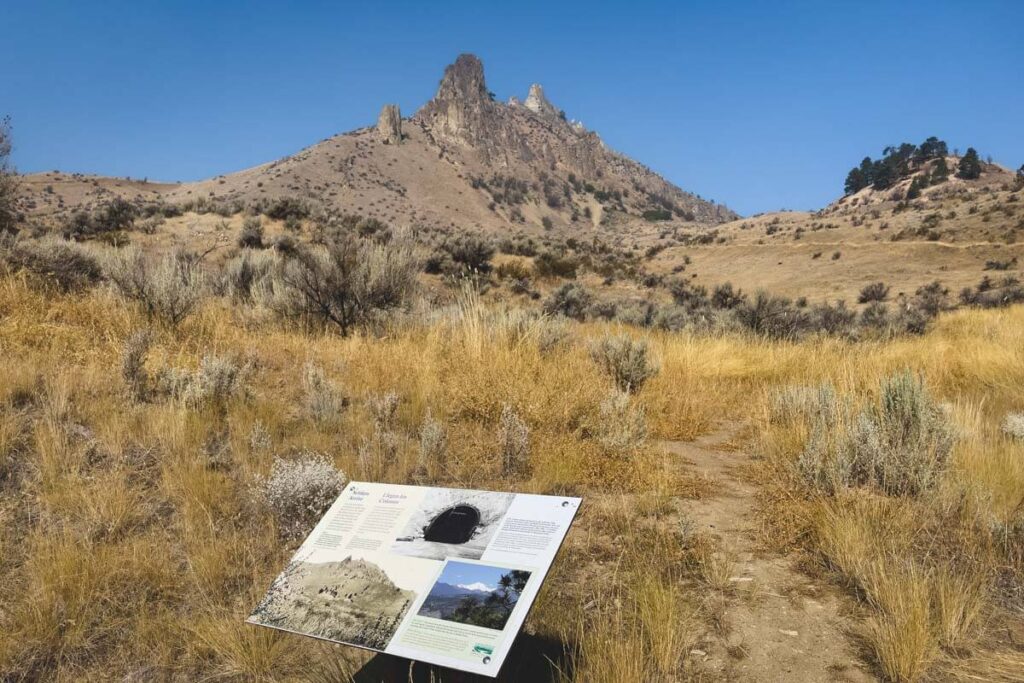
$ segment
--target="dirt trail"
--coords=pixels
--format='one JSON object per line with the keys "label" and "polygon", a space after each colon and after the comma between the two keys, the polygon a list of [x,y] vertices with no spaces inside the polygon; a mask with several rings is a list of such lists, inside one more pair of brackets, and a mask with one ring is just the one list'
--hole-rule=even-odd
{"label": "dirt trail", "polygon": [[750,459],[748,454],[723,448],[736,431],[735,425],[690,442],[664,442],[666,449],[680,457],[682,466],[711,480],[716,488],[712,497],[684,502],[683,509],[695,523],[695,531],[706,531],[718,540],[724,552],[735,560],[727,580],[733,595],[718,604],[715,632],[692,653],[707,673],[732,681],[876,681],[859,657],[849,635],[854,622],[842,614],[843,598],[831,587],[820,584],[793,568],[794,557],[767,554],[757,548],[755,532],[759,523],[754,503],[756,487],[740,478],[738,469]]}

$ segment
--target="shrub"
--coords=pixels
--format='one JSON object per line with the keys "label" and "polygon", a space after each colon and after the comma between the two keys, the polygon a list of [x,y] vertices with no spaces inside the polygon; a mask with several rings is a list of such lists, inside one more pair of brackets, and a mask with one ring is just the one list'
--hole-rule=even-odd
{"label": "shrub", "polygon": [[55,286],[62,292],[76,291],[97,284],[102,278],[102,269],[98,261],[81,246],[70,242],[55,240],[34,241],[20,240],[0,250],[0,259],[7,268],[15,271],[24,270]]}
{"label": "shrub", "polygon": [[581,320],[585,319],[588,310],[591,304],[593,297],[585,287],[576,283],[565,283],[551,294],[544,304],[544,311],[550,315],[560,314],[566,317]]}
{"label": "shrub", "polygon": [[264,248],[264,230],[261,219],[257,216],[250,216],[245,219],[236,244],[241,248],[260,249]]}
{"label": "shrub", "polygon": [[454,266],[456,271],[486,273],[491,271],[491,260],[495,251],[493,244],[487,239],[473,233],[466,233],[454,238],[446,239],[440,246],[441,252],[449,257]]}
{"label": "shrub", "polygon": [[132,397],[137,401],[145,401],[148,396],[149,388],[149,377],[145,367],[145,362],[152,340],[152,333],[148,330],[140,330],[131,335],[126,341],[122,348],[121,359],[121,373]]}
{"label": "shrub", "polygon": [[793,339],[808,327],[809,318],[806,312],[794,306],[791,299],[773,296],[763,291],[758,291],[752,300],[748,300],[735,309],[737,317],[741,324],[756,334],[776,339]]}
{"label": "shrub", "polygon": [[887,378],[882,382],[880,399],[868,417],[877,428],[879,449],[873,456],[876,481],[886,493],[916,495],[932,488],[937,482],[939,475],[945,467],[953,445],[953,432],[948,416],[929,394],[922,380],[907,371]]}
{"label": "shrub", "polygon": [[671,212],[665,209],[650,209],[643,212],[642,216],[646,221],[651,222],[666,221],[671,220],[672,216]]}
{"label": "shrub", "polygon": [[844,301],[838,301],[834,306],[824,303],[816,305],[810,311],[808,326],[815,331],[831,335],[848,335],[852,333],[854,324],[856,320],[856,312],[847,308]]}
{"label": "shrub", "polygon": [[230,296],[234,301],[244,303],[253,301],[261,287],[272,287],[271,279],[273,274],[276,261],[273,255],[262,252],[255,252],[248,248],[242,250],[240,254],[225,262],[216,293]]}
{"label": "shrub", "polygon": [[137,229],[144,234],[151,235],[155,234],[165,221],[165,217],[160,214],[156,214],[149,216],[136,225]]}
{"label": "shrub", "polygon": [[735,309],[746,301],[746,295],[739,289],[734,289],[731,283],[727,282],[714,288],[711,298],[711,305],[717,308],[724,309]]}
{"label": "shrub", "polygon": [[621,323],[638,327],[650,327],[654,322],[657,312],[657,306],[651,302],[637,301],[630,301],[622,302],[615,306],[614,313],[614,319]]}
{"label": "shrub", "polygon": [[417,468],[421,476],[426,476],[437,469],[442,462],[447,451],[447,433],[442,423],[435,418],[428,412],[419,430],[419,440],[418,463]]}
{"label": "shrub", "polygon": [[912,304],[917,307],[928,316],[933,318],[937,316],[941,311],[946,310],[949,306],[948,296],[949,292],[938,280],[918,288],[916,291]]}
{"label": "shrub", "polygon": [[407,305],[417,287],[417,273],[420,267],[410,245],[403,241],[393,241],[387,244],[372,243],[349,235],[337,235],[322,247],[300,249],[294,256],[284,259],[277,273],[274,296],[267,303],[282,316],[321,326],[335,325],[344,336],[356,326],[367,323],[375,317]]}
{"label": "shrub", "polygon": [[549,353],[558,347],[568,338],[570,333],[567,325],[564,320],[545,317],[538,320],[534,327],[534,331],[537,347],[540,353],[545,354]]}
{"label": "shrub", "polygon": [[507,476],[521,475],[529,471],[529,427],[510,405],[506,404],[503,408],[499,419],[498,440],[499,452],[503,474]]}
{"label": "shrub", "polygon": [[262,421],[256,419],[250,430],[249,441],[251,450],[255,452],[269,450],[272,446],[272,439],[269,431]]}
{"label": "shrub", "polygon": [[769,405],[769,420],[773,423],[788,423],[802,419],[813,421],[817,420],[823,413],[833,414],[837,398],[834,388],[829,384],[823,384],[816,387],[797,385],[791,385],[774,390],[770,396]]}
{"label": "shrub", "polygon": [[[687,280],[679,278],[675,278],[668,282],[668,289],[676,304],[691,310],[707,307],[711,305],[711,301],[708,297],[707,290],[702,286],[695,286]],[[732,285],[728,285],[730,289]]]}
{"label": "shrub", "polygon": [[633,393],[639,391],[647,380],[657,374],[660,366],[652,356],[646,339],[636,341],[627,335],[608,336],[591,345],[590,352],[593,359],[604,371],[610,375],[619,389],[624,392]]}
{"label": "shrub", "polygon": [[894,325],[897,330],[910,334],[924,334],[927,330],[929,323],[934,317],[924,309],[912,302],[905,302],[898,308],[897,313],[894,317]]}
{"label": "shrub", "polygon": [[819,393],[819,400],[809,421],[812,432],[796,465],[808,484],[830,495],[843,488],[858,486],[872,486],[889,495],[917,496],[934,488],[946,467],[953,445],[953,431],[946,413],[932,398],[921,380],[906,372],[884,378],[878,400],[856,413],[848,401],[838,399],[831,389]]}
{"label": "shrub", "polygon": [[321,366],[312,362],[308,362],[304,365],[302,380],[304,407],[307,413],[317,422],[325,422],[338,417],[347,405],[347,401],[343,396],[326,377]]}
{"label": "shrub", "polygon": [[533,269],[538,277],[547,278],[552,278],[559,277],[567,279],[575,279],[577,273],[578,263],[577,259],[569,257],[560,257],[550,252],[543,252],[535,258]]}
{"label": "shrub", "polygon": [[503,263],[496,268],[496,274],[500,279],[523,280],[528,279],[532,274],[531,268],[521,260],[516,259]]}
{"label": "shrub", "polygon": [[383,394],[373,394],[367,397],[366,404],[367,408],[373,419],[375,429],[382,431],[391,431],[394,427],[400,400],[398,394],[394,392],[388,392]]}
{"label": "shrub", "polygon": [[166,255],[155,263],[146,258],[136,248],[128,248],[115,254],[106,264],[106,273],[123,297],[139,304],[148,318],[158,320],[172,327],[177,325],[195,310],[202,298],[202,275],[194,260],[179,252]]}
{"label": "shrub", "polygon": [[1006,415],[1002,423],[1002,429],[1003,433],[1012,438],[1020,440],[1024,440],[1024,413],[1016,412],[1011,412]]}
{"label": "shrub", "polygon": [[229,358],[209,355],[205,355],[201,360],[199,368],[192,370],[177,368],[166,368],[158,377],[158,383],[162,391],[188,407],[198,408],[207,405],[223,408],[228,401],[238,395],[244,393],[244,379],[246,368]]}
{"label": "shrub", "polygon": [[94,232],[105,232],[131,229],[138,214],[138,210],[133,204],[122,198],[116,198],[98,211],[93,218],[92,225]]}
{"label": "shrub", "polygon": [[309,217],[311,211],[309,205],[305,202],[296,198],[284,197],[272,201],[263,209],[263,213],[269,218],[277,220],[286,220],[289,218],[303,219]]}
{"label": "shrub", "polygon": [[878,331],[885,331],[890,329],[890,321],[888,309],[885,304],[878,302],[872,302],[861,312],[860,321],[860,325],[866,329]]}
{"label": "shrub", "polygon": [[612,453],[620,454],[632,452],[639,448],[645,443],[648,432],[644,408],[634,404],[629,393],[613,389],[600,405],[598,417],[599,421],[595,427],[598,440],[605,449]]}
{"label": "shrub", "polygon": [[861,289],[858,299],[858,303],[880,302],[885,301],[888,296],[889,291],[889,287],[882,282],[878,282],[867,285]]}
{"label": "shrub", "polygon": [[312,451],[304,451],[293,459],[287,460],[278,457],[274,459],[269,476],[255,479],[253,489],[256,497],[274,516],[281,537],[289,540],[301,538],[308,533],[341,492],[347,481],[345,474],[334,467],[325,455]]}

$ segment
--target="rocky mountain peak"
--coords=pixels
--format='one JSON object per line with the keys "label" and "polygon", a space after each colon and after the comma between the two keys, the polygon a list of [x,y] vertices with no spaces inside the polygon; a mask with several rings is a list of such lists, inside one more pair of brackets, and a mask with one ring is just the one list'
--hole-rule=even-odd
{"label": "rocky mountain peak", "polygon": [[540,84],[535,83],[530,86],[528,95],[524,103],[525,107],[538,114],[549,116],[559,116],[559,110],[554,107],[546,97],[543,89]]}
{"label": "rocky mountain peak", "polygon": [[473,54],[463,53],[457,57],[454,63],[446,67],[437,92],[434,98],[435,102],[455,101],[467,104],[479,102],[490,102],[490,97],[484,77],[483,65],[480,59]]}
{"label": "rocky mountain peak", "polygon": [[507,107],[494,101],[486,86],[482,62],[473,54],[462,54],[446,68],[436,95],[413,118],[426,126],[438,143],[471,147],[485,162],[502,155],[507,151],[521,147],[515,131],[510,129],[504,115]]}

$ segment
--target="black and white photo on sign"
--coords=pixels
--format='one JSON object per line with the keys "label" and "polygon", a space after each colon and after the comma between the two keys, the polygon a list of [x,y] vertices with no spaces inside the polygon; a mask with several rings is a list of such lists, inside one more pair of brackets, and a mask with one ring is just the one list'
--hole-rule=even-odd
{"label": "black and white photo on sign", "polygon": [[405,558],[395,558],[386,554],[316,550],[294,559],[274,581],[264,597],[247,620],[252,623],[380,650],[385,648],[402,620],[436,570],[434,564]]}
{"label": "black and white photo on sign", "polygon": [[396,554],[437,560],[451,558],[479,559],[494,536],[516,494],[448,489],[433,489],[423,499],[397,537],[390,550]]}

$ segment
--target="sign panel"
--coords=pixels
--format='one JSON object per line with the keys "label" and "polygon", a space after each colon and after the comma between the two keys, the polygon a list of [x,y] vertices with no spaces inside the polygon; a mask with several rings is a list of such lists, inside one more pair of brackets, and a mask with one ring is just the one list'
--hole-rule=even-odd
{"label": "sign panel", "polygon": [[312,532],[248,618],[248,622],[493,677],[497,675],[581,503],[581,498],[371,483],[350,482]]}

